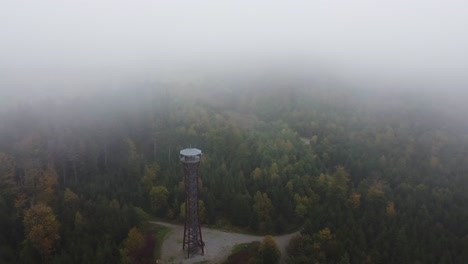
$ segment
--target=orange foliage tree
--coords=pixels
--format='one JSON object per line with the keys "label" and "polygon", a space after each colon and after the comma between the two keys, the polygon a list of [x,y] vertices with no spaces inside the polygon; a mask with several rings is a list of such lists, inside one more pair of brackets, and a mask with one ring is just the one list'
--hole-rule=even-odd
{"label": "orange foliage tree", "polygon": [[60,225],[55,215],[50,207],[41,203],[30,208],[25,211],[24,216],[23,222],[25,229],[25,234],[26,238],[39,250],[44,261],[51,256],[55,249],[55,243],[60,239],[59,232]]}

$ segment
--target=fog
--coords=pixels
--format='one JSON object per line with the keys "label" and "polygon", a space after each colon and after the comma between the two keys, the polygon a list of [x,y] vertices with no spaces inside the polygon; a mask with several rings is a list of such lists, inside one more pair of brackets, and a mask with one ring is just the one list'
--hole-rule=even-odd
{"label": "fog", "polygon": [[466,70],[468,66],[468,2],[461,0],[374,1],[370,0],[348,1],[160,1],[153,0],[123,1],[106,0],[62,1],[43,0],[37,1],[2,0],[0,11],[0,78],[3,101],[32,94],[72,93],[88,89],[97,89],[127,80],[163,80],[178,81],[195,79],[214,74],[248,73],[253,71],[283,73],[299,72],[306,75],[329,74],[353,85],[375,89],[430,89],[440,94],[459,97],[467,83]]}

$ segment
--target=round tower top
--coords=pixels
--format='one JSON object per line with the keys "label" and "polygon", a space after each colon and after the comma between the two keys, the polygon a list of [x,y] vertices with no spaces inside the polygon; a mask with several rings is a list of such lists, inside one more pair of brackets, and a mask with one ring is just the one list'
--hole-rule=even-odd
{"label": "round tower top", "polygon": [[194,148],[188,148],[180,151],[180,160],[185,163],[194,163],[199,162],[202,154],[202,151],[198,149]]}

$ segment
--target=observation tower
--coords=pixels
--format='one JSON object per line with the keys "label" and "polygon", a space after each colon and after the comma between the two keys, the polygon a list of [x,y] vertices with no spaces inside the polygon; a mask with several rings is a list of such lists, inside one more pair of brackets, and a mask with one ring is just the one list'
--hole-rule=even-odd
{"label": "observation tower", "polygon": [[187,250],[187,257],[190,257],[200,252],[204,256],[204,243],[202,238],[199,214],[198,181],[199,175],[198,171],[202,153],[201,150],[194,148],[188,148],[180,151],[180,160],[183,164],[185,188],[185,219],[183,243],[183,250]]}

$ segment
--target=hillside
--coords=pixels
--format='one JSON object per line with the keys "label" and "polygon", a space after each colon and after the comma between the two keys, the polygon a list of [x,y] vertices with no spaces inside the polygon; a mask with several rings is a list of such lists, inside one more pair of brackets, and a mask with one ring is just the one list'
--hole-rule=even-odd
{"label": "hillside", "polygon": [[[117,263],[124,259],[130,230],[137,225],[144,235],[145,212],[172,221],[178,221],[184,197],[181,166],[178,160],[179,149],[195,146],[203,150],[200,185],[202,223],[219,226],[231,226],[259,234],[281,234],[305,225],[304,231],[288,246],[289,263],[461,263],[468,261],[468,195],[465,190],[468,185],[468,131],[464,120],[449,117],[445,111],[431,107],[431,102],[423,97],[408,97],[404,94],[382,95],[368,91],[341,87],[336,83],[312,83],[284,80],[264,81],[253,80],[233,81],[222,84],[217,80],[180,87],[162,83],[141,84],[131,89],[58,99],[45,99],[9,107],[0,115],[0,262]],[[27,219],[35,214],[51,220],[45,227]],[[54,236],[33,233],[34,227],[49,230]],[[143,244],[152,244],[148,236]]]}

